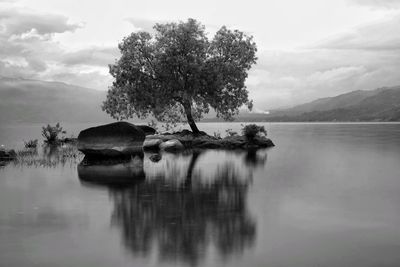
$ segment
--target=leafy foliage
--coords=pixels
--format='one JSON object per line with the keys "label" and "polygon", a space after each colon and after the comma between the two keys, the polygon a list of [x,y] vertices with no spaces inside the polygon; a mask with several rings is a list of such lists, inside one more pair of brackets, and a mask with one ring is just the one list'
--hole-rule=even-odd
{"label": "leafy foliage", "polygon": [[248,140],[251,141],[257,136],[264,135],[268,134],[267,133],[264,127],[265,126],[259,126],[255,124],[247,124],[249,125],[245,125],[242,130],[243,135],[245,135]]}
{"label": "leafy foliage", "polygon": [[154,120],[152,120],[146,124],[150,127],[151,127],[156,130],[157,133],[158,131],[158,123]]}
{"label": "leafy foliage", "polygon": [[221,139],[221,133],[219,132],[214,132],[213,134],[213,138],[214,137],[218,139]]}
{"label": "leafy foliage", "polygon": [[232,130],[233,129],[226,129],[225,132],[226,132],[226,136],[230,137],[235,136],[239,135],[238,134],[237,132]]}
{"label": "leafy foliage", "polygon": [[60,125],[60,123],[58,123],[54,126],[52,126],[48,124],[47,126],[43,126],[42,129],[42,135],[45,139],[45,142],[50,144],[54,144],[58,142],[59,142],[59,134],[65,134],[66,132]]}
{"label": "leafy foliage", "polygon": [[239,107],[245,104],[251,109],[252,103],[248,98],[248,92],[244,83],[248,75],[247,72],[256,61],[256,45],[252,38],[237,30],[231,31],[224,26],[217,32],[212,40],[208,39],[205,32],[205,27],[194,19],[190,19],[186,22],[159,24],[154,25],[155,35],[145,32],[136,32],[123,39],[119,46],[121,54],[120,59],[110,66],[110,73],[114,78],[113,84],[109,89],[106,101],[103,104],[103,109],[115,119],[127,119],[136,116],[143,118],[152,115],[161,122],[188,122],[194,132],[198,132],[195,122],[212,108],[216,110],[217,116],[227,120],[232,119],[238,112]]}

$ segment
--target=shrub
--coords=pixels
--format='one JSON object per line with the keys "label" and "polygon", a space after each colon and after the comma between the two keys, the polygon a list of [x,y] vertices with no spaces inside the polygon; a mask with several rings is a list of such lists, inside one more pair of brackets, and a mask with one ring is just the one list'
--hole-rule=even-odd
{"label": "shrub", "polygon": [[24,143],[25,148],[37,148],[38,142],[38,140],[36,139],[34,140],[30,140],[26,142],[25,140]]}
{"label": "shrub", "polygon": [[250,141],[255,140],[253,139],[257,136],[266,135],[267,133],[264,127],[265,126],[259,126],[255,124],[251,124],[244,126],[242,130],[243,135]]}
{"label": "shrub", "polygon": [[65,134],[66,132],[60,125],[58,122],[55,126],[48,125],[42,127],[42,135],[45,139],[45,142],[49,144],[54,144],[59,142],[59,134]]}
{"label": "shrub", "polygon": [[221,139],[221,134],[218,132],[214,132],[213,134],[214,138],[219,139]]}
{"label": "shrub", "polygon": [[225,131],[227,136],[229,137],[236,136],[239,134],[231,129],[228,129]]}

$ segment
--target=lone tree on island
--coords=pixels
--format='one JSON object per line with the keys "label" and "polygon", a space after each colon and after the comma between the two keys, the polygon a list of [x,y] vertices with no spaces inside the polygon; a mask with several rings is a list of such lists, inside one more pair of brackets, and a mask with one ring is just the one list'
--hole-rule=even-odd
{"label": "lone tree on island", "polygon": [[256,53],[257,49],[252,36],[248,36],[237,30],[232,31],[223,26],[216,33],[212,40],[207,39],[204,25],[190,18],[186,22],[159,24],[154,25],[154,35],[147,32],[135,32],[124,38],[118,46],[122,56],[113,64],[109,66],[110,74],[115,78],[102,108],[115,119],[128,119],[135,115],[142,119],[152,114],[159,122],[187,122],[194,133],[200,133],[195,122],[212,108],[217,112],[217,116],[226,120],[231,120],[238,112],[240,107],[245,104],[251,109],[253,101],[249,101],[245,81],[252,65],[256,63]]}

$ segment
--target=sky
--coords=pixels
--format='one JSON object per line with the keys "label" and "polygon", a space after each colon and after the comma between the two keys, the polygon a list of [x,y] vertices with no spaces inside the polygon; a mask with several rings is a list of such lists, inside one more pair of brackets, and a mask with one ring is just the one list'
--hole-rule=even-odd
{"label": "sky", "polygon": [[369,90],[381,87],[400,85],[400,0],[249,0],[245,1],[219,0],[192,1],[188,0],[152,0],[148,1],[122,0],[105,1],[101,0],[0,0],[0,76],[35,79],[49,81],[59,81],[105,91],[112,82],[112,78],[108,73],[108,66],[119,57],[117,46],[124,36],[139,30],[151,31],[154,24],[158,22],[183,21],[193,17],[204,24],[210,37],[223,25],[253,35],[258,47],[258,61],[249,73],[246,83],[250,96],[254,101],[255,112],[296,105],[323,97],[333,96],[355,90]]}

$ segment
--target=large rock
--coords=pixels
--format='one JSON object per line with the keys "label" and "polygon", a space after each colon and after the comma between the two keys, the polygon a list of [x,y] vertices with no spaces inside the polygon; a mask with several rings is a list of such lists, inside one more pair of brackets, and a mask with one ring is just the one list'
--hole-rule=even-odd
{"label": "large rock", "polygon": [[132,124],[125,122],[116,122],[114,123],[94,127],[81,131],[78,137],[78,149],[87,156],[92,158],[122,157],[128,157],[134,154],[141,153],[143,142],[145,138],[145,133],[138,127]]}
{"label": "large rock", "polygon": [[182,143],[178,140],[174,139],[170,140],[169,140],[160,144],[160,149],[171,152],[183,150],[185,148]]}
{"label": "large rock", "polygon": [[146,136],[149,135],[154,135],[156,132],[157,131],[153,128],[147,125],[137,125],[137,127],[138,127],[144,132]]}

